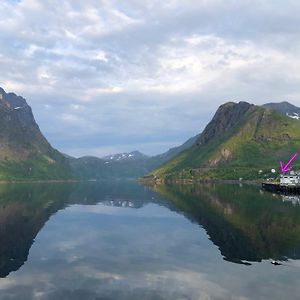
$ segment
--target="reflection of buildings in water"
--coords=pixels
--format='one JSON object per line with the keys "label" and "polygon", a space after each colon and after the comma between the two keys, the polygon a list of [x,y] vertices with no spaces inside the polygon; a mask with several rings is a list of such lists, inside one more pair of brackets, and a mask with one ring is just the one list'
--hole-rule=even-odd
{"label": "reflection of buildings in water", "polygon": [[285,202],[290,202],[294,205],[300,205],[300,196],[294,195],[282,195],[282,201]]}
{"label": "reflection of buildings in water", "polygon": [[111,199],[113,200],[108,200],[101,202],[103,205],[117,207],[135,207],[134,203],[131,202],[131,201],[119,199]]}
{"label": "reflection of buildings in water", "polygon": [[106,206],[118,207],[135,208],[141,208],[144,204],[144,202],[143,201],[135,200],[131,201],[126,199],[107,199],[105,200],[98,203],[100,203]]}

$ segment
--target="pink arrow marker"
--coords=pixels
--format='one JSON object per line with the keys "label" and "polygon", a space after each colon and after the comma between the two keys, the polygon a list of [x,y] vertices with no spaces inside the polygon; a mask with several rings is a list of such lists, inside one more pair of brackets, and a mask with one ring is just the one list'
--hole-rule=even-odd
{"label": "pink arrow marker", "polygon": [[283,173],[287,172],[291,170],[291,168],[289,168],[289,166],[298,155],[298,153],[295,153],[287,163],[284,167],[282,161],[280,161],[280,164],[281,170]]}

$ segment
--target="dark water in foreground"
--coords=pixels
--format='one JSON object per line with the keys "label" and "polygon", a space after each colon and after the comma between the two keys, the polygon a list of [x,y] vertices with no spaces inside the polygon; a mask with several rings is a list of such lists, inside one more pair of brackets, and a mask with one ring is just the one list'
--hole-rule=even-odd
{"label": "dark water in foreground", "polygon": [[[129,182],[119,183],[0,185],[0,299],[59,299],[109,300],[122,299],[130,300],[191,299],[300,299],[300,206],[296,197],[285,197],[263,192],[256,186],[222,185],[211,185],[176,187],[161,187],[153,190]],[[283,265],[275,266],[271,264],[272,258],[280,261]]]}

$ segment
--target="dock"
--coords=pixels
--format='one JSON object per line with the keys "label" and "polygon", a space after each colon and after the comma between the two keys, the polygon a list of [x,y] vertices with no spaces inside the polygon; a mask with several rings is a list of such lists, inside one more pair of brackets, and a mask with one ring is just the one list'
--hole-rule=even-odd
{"label": "dock", "polygon": [[298,185],[283,185],[278,182],[263,182],[262,184],[262,188],[269,191],[274,192],[280,192],[286,194],[300,194],[300,186]]}

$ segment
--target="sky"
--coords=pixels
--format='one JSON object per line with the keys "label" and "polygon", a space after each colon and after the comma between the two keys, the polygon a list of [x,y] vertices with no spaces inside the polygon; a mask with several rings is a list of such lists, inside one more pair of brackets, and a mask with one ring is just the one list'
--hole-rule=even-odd
{"label": "sky", "polygon": [[26,98],[43,133],[55,148],[75,157],[86,155],[102,156],[115,153],[139,150],[150,155],[161,153],[201,132],[212,117],[218,106],[227,101],[246,101],[257,104],[286,101],[300,106],[300,17],[300,2],[296,0],[223,0],[159,0],[122,0],[118,1],[100,0],[20,0],[0,0],[0,85],[8,92],[14,92]]}

